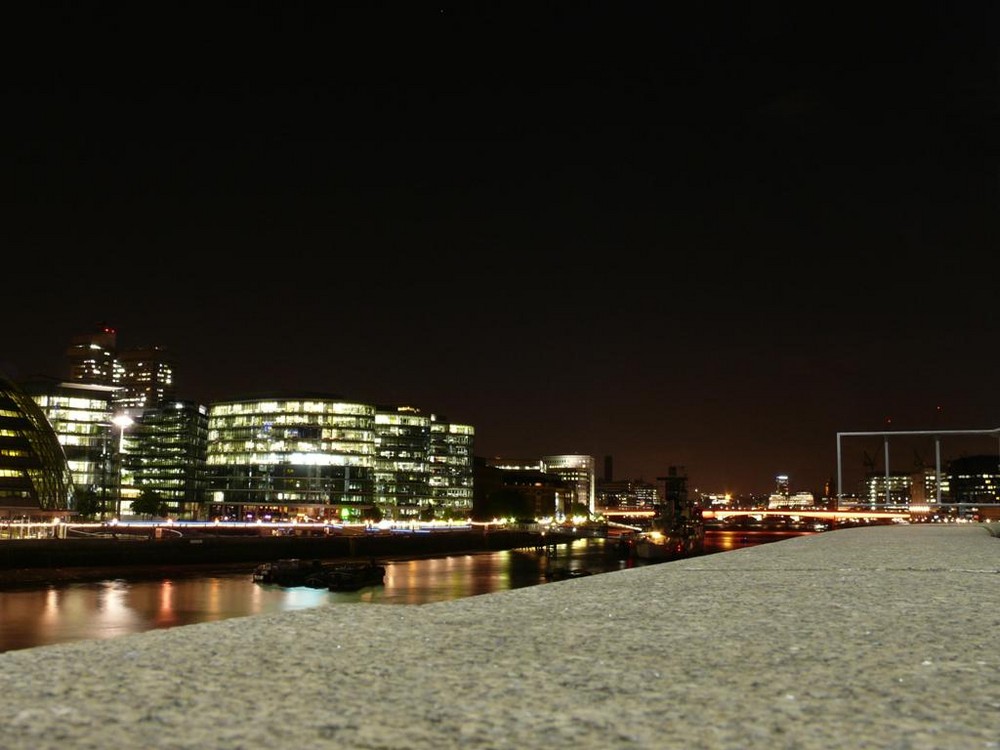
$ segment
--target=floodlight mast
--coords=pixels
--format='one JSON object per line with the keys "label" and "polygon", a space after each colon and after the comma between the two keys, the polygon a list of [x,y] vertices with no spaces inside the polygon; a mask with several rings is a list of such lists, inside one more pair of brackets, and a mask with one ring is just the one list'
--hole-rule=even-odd
{"label": "floodlight mast", "polygon": [[127,414],[122,413],[114,416],[111,421],[116,426],[119,428],[119,439],[116,466],[117,482],[115,504],[115,518],[120,520],[121,514],[122,488],[123,457],[124,453],[124,438],[125,430],[135,423],[134,419]]}

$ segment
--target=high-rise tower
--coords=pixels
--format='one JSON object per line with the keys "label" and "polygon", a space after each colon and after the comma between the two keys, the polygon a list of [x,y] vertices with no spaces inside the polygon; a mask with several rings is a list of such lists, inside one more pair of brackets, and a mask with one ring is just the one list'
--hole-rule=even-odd
{"label": "high-rise tower", "polygon": [[73,337],[66,351],[68,362],[68,378],[73,381],[110,386],[115,384],[117,344],[117,331],[109,326],[102,326],[97,332]]}

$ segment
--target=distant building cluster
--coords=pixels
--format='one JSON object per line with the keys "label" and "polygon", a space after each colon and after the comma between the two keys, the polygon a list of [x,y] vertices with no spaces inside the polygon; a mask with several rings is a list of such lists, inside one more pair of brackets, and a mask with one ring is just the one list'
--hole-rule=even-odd
{"label": "distant building cluster", "polygon": [[[345,521],[465,519],[507,512],[526,517],[563,520],[582,515],[622,515],[673,512],[695,505],[709,507],[814,508],[817,502],[811,492],[793,492],[788,475],[777,475],[773,493],[762,498],[707,495],[688,499],[686,470],[673,466],[654,482],[614,477],[610,455],[598,479],[593,456],[570,454],[518,459],[475,457],[475,428],[408,404],[371,404],[330,394],[303,393],[258,395],[203,404],[177,399],[170,353],[158,346],[118,351],[116,330],[105,326],[93,334],[74,337],[66,350],[67,378],[33,377],[15,384],[0,373],[0,519],[72,516],[114,518],[143,514],[195,519]],[[840,502],[842,508],[910,508],[945,502],[958,504],[995,503],[1000,495],[998,456],[966,456],[949,462],[947,471],[922,469],[915,472],[868,473],[862,492],[839,495],[829,486],[821,503]],[[491,502],[505,494],[519,499],[515,508]]]}
{"label": "distant building cluster", "polygon": [[[94,335],[74,337],[67,351],[67,379],[35,377],[18,384],[3,381],[7,400],[24,395],[37,411],[36,421],[50,425],[71,480],[58,483],[55,475],[35,484],[26,472],[17,471],[21,489],[0,487],[5,498],[22,496],[24,505],[64,514],[95,509],[100,517],[124,517],[153,497],[161,514],[178,518],[355,521],[362,519],[410,520],[469,516],[472,508],[474,428],[409,405],[375,405],[326,394],[278,394],[200,404],[175,398],[173,364],[163,347],[118,352],[116,330],[104,327]],[[31,409],[6,412],[21,425]],[[17,513],[17,504],[1,499],[7,517]],[[21,429],[9,432],[30,443],[34,440]]]}

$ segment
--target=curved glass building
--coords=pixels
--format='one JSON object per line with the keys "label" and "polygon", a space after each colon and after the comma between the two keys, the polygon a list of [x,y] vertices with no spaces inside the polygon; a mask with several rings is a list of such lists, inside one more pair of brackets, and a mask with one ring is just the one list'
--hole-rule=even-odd
{"label": "curved glass building", "polygon": [[254,398],[212,403],[208,415],[207,465],[208,517],[213,519],[346,521],[377,520],[409,521],[469,517],[473,494],[473,426],[456,424],[435,415],[424,415],[417,407],[376,405],[330,396],[310,395]]}
{"label": "curved glass building", "polygon": [[74,486],[66,457],[54,431],[40,407],[15,383],[0,373],[0,517],[8,519],[38,519],[57,516],[72,511],[74,507]]}
{"label": "curved glass building", "polygon": [[327,396],[302,396],[246,399],[212,403],[208,417],[207,478],[210,517],[246,520],[308,518],[314,520],[360,520],[373,507],[376,457],[375,426],[376,406]]}

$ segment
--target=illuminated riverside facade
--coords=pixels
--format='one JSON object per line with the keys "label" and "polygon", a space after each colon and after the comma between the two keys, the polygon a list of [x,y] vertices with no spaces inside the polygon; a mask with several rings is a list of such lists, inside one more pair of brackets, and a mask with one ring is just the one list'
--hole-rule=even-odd
{"label": "illuminated riverside facade", "polygon": [[[595,492],[596,486],[593,456],[576,454],[553,455],[531,460],[492,458],[487,463],[487,467],[507,472],[538,473],[556,478],[564,489],[555,493],[553,499],[554,506],[544,514],[551,512],[556,518],[561,519],[572,515],[576,509],[591,513],[595,511]],[[507,486],[523,486],[523,482],[513,480],[513,474],[508,474],[511,478]]]}
{"label": "illuminated riverside facade", "polygon": [[604,510],[625,511],[652,511],[658,501],[658,493],[656,485],[640,480],[623,479],[625,480],[606,480],[599,482],[595,494],[595,501],[599,512]]}
{"label": "illuminated riverside facade", "polygon": [[113,448],[112,423],[114,387],[80,382],[61,382],[57,380],[37,378],[22,384],[25,391],[41,409],[52,428],[64,452],[76,491],[91,491],[99,495],[107,502],[110,489],[118,486],[118,479],[112,475],[116,468],[112,465]]}
{"label": "illuminated riverside facade", "polygon": [[443,508],[445,515],[467,518],[471,514],[474,494],[474,429],[472,425],[454,423],[431,414],[429,458],[431,496],[435,508]]}
{"label": "illuminated riverside facade", "polygon": [[419,516],[421,508],[431,508],[430,473],[427,451],[430,433],[430,417],[411,407],[379,407],[375,413],[376,443],[375,482],[375,505],[380,508],[395,508],[399,516]]}
{"label": "illuminated riverside facade", "polygon": [[[574,503],[585,508],[592,514],[595,510],[595,465],[594,458],[588,455],[568,454],[545,456],[541,458],[541,468],[544,472],[556,475],[574,488]],[[571,508],[566,508],[565,512],[569,512]]]}
{"label": "illuminated riverside facade", "polygon": [[[153,492],[163,501],[169,514],[181,518],[197,518],[203,498],[203,472],[207,424],[206,409],[190,402],[164,401],[153,407],[121,411],[115,398],[121,387],[71,381],[56,381],[36,378],[22,386],[40,408],[50,424],[63,450],[78,495],[92,494],[99,517],[130,515],[132,501],[143,491]],[[115,422],[126,415],[127,420],[119,425]]]}
{"label": "illuminated riverside facade", "polygon": [[349,521],[443,517],[447,511],[466,515],[472,498],[472,428],[439,420],[411,407],[388,408],[326,395],[219,401],[209,408],[207,458],[208,513],[210,518],[333,520]]}
{"label": "illuminated riverside facade", "polygon": [[161,401],[158,406],[144,409],[136,418],[135,425],[125,432],[130,451],[124,456],[124,480],[134,488],[132,494],[136,495],[143,490],[151,490],[164,503],[169,515],[181,518],[198,518],[205,493],[204,473],[208,426],[207,407],[188,401]]}
{"label": "illuminated riverside facade", "polygon": [[995,504],[1000,502],[1000,460],[997,455],[966,455],[947,461],[939,478],[936,470],[925,468],[915,472],[890,472],[887,478],[884,474],[869,474],[865,479],[867,507],[889,507],[906,508],[912,506],[938,503],[968,506],[980,504]]}

